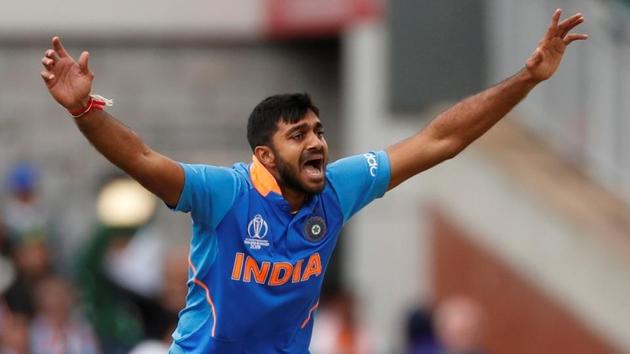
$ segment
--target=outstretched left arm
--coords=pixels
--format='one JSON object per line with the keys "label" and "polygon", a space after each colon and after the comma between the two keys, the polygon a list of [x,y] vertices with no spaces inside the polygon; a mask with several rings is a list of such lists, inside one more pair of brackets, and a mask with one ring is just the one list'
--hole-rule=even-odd
{"label": "outstretched left arm", "polygon": [[539,83],[551,77],[557,69],[567,46],[573,41],[588,39],[586,34],[569,34],[573,28],[584,21],[583,15],[579,13],[560,22],[561,10],[557,9],[554,14],[549,28],[536,49],[527,61],[525,67],[515,75],[495,86],[463,100],[439,115],[426,127],[416,135],[387,148],[391,169],[390,190],[407,179],[441,162],[454,157],[493,126],[517,104]]}

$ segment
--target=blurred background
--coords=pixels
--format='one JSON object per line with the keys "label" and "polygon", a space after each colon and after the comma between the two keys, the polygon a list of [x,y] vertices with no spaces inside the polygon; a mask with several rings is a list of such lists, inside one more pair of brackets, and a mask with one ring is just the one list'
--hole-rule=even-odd
{"label": "blurred background", "polygon": [[65,111],[51,100],[40,78],[40,60],[53,35],[59,35],[74,56],[88,49],[95,78],[94,92],[116,100],[111,111],[156,150],[179,161],[230,166],[234,161],[251,160],[245,137],[246,120],[254,105],[271,94],[308,91],[321,109],[333,158],[385,147],[418,131],[447,106],[517,72],[537,45],[555,8],[563,8],[565,17],[580,10],[587,19],[578,31],[590,34],[589,41],[572,44],[556,76],[541,85],[501,123],[461,155],[409,181],[365,209],[347,225],[328,272],[311,348],[314,354],[383,353],[630,353],[630,118],[630,0],[416,0],[190,0],[185,2],[109,1],[105,3],[58,0],[53,3],[27,0],[4,3],[0,15],[0,174],[2,178],[0,208],[0,354],[81,353],[166,353],[170,335],[184,301],[190,220],[169,211],[99,156],[79,133]]}

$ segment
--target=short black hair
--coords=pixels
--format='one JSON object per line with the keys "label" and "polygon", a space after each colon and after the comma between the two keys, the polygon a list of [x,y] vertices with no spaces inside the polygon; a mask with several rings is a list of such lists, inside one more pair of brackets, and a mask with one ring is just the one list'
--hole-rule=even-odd
{"label": "short black hair", "polygon": [[312,111],[319,117],[319,108],[314,105],[310,97],[307,93],[296,93],[292,94],[280,94],[271,96],[266,98],[256,106],[250,115],[247,127],[247,138],[253,152],[257,146],[271,146],[271,141],[272,135],[277,131],[277,125],[280,120],[290,124],[298,122],[306,115],[308,110]]}

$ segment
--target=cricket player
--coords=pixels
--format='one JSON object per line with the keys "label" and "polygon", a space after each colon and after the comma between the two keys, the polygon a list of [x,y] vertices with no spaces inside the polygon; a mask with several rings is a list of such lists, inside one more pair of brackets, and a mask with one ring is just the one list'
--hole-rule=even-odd
{"label": "cricket player", "polygon": [[587,39],[587,35],[569,33],[585,19],[579,13],[560,22],[561,12],[558,8],[554,13],[548,30],[521,71],[499,84],[463,100],[441,114],[417,134],[385,149],[349,157],[328,164],[328,148],[318,108],[306,94],[275,95],[264,100],[254,108],[248,121],[247,138],[253,153],[251,163],[237,163],[232,168],[178,163],[152,150],[133,132],[105,111],[108,100],[90,93],[94,76],[88,66],[89,53],[83,52],[76,62],[64,48],[58,36],[52,39],[52,48],[45,52],[41,75],[52,97],[69,111],[81,132],[100,153],[177,211],[190,213],[193,225],[186,306],[181,312],[170,350],[170,354],[249,353],[307,353],[324,273],[342,227],[360,209],[409,178],[443,161],[454,157],[501,119],[537,85],[552,76],[557,69],[568,45],[574,41]]}

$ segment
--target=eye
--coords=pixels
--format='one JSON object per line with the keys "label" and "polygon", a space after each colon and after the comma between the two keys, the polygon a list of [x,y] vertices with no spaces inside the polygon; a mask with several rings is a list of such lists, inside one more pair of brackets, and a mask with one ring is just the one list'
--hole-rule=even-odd
{"label": "eye", "polygon": [[319,130],[321,131],[317,131],[316,133],[319,138],[323,138],[325,134],[324,130]]}
{"label": "eye", "polygon": [[297,132],[292,135],[291,134],[291,139],[296,140],[300,140],[304,137],[304,133],[300,132]]}

